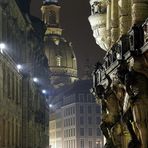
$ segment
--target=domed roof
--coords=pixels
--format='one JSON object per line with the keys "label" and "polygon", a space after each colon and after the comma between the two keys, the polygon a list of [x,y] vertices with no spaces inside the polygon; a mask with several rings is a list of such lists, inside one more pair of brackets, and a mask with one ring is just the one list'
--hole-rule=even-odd
{"label": "domed roof", "polygon": [[77,76],[77,63],[73,48],[71,43],[64,39],[64,38],[62,35],[62,29],[60,26],[60,17],[59,19],[60,6],[58,6],[55,4],[50,3],[54,1],[58,1],[56,0],[45,0],[46,4],[47,5],[43,5],[41,9],[42,11],[42,17],[47,28],[45,33],[44,44],[45,48],[44,46],[45,53],[48,59],[49,72],[50,71],[51,72],[50,79],[51,85],[56,88],[67,85],[72,83],[76,80],[78,79]]}
{"label": "domed roof", "polygon": [[59,36],[53,36],[49,38],[49,36],[48,36],[46,37],[45,38],[45,53],[48,59],[48,62],[49,68],[51,72],[51,83],[53,83],[53,85],[62,85],[69,84],[76,80],[77,78],[77,63],[76,58],[71,42],[66,41],[63,37]]}

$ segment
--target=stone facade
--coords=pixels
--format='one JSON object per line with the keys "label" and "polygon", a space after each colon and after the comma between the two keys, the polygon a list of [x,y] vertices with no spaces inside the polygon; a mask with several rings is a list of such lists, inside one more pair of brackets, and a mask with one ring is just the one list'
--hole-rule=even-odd
{"label": "stone facade", "polygon": [[20,147],[22,144],[21,133],[22,135],[22,91],[21,93],[22,85],[22,75],[19,73],[18,72],[16,66],[12,60],[8,58],[4,55],[0,54],[0,87],[1,85],[0,94],[0,132],[0,147],[4,148],[7,147],[15,146]]}
{"label": "stone facade", "polygon": [[68,87],[62,90],[61,89],[61,93],[58,93],[54,99],[57,99],[57,103],[62,102],[59,104],[53,104],[51,108],[50,109],[51,114],[49,122],[50,126],[49,135],[49,143],[51,147],[52,148],[101,148],[103,144],[103,137],[100,129],[99,126],[101,120],[100,119],[101,106],[98,104],[96,104],[94,96],[90,93],[89,89],[92,85],[92,81],[87,79],[88,80],[80,80],[72,84]]}
{"label": "stone facade", "polygon": [[[0,1],[0,43],[5,43],[6,47],[5,49],[1,49],[0,56],[0,132],[0,148],[45,148],[49,145],[48,142],[48,125],[49,121],[48,116],[48,106],[46,100],[46,95],[42,93],[42,89],[48,89],[49,80],[48,79],[49,74],[48,69],[48,64],[47,59],[42,49],[42,41],[44,27],[43,23],[38,19],[34,17],[29,14],[29,1],[25,1],[22,6],[22,1],[16,0],[18,1],[13,0],[9,1],[5,0],[6,1]],[[35,83],[32,79],[36,76],[39,80],[39,83]],[[18,69],[18,64],[20,64],[22,68]]]}
{"label": "stone facade", "polygon": [[93,35],[96,40],[96,42],[103,50],[108,51],[109,51],[111,47],[115,44],[122,35],[127,33],[129,31],[130,27],[134,25],[134,24],[138,24],[142,22],[147,18],[148,4],[146,0],[98,0],[90,0],[91,10],[91,14],[89,18],[89,21],[91,25],[91,27],[93,31]]}
{"label": "stone facade", "polygon": [[[148,87],[148,55],[147,57],[148,49],[148,44],[147,40],[148,28],[147,30],[148,24],[147,17],[148,5],[147,1],[129,0],[113,0],[109,1],[97,1],[99,4],[106,3],[107,12],[106,23],[106,29],[104,35],[106,32],[106,40],[102,43],[104,44],[108,44],[107,48],[102,48],[107,51],[103,64],[97,63],[93,75],[94,81],[94,85],[92,93],[95,95],[97,100],[101,101],[102,107],[102,121],[101,128],[104,135],[107,141],[105,145],[106,148],[114,147],[123,148],[144,148],[148,147],[148,142],[146,137],[148,136],[148,120],[147,116],[148,110],[148,100],[147,102],[148,95],[147,91]],[[89,18],[92,28],[92,19],[95,15],[91,15]],[[96,14],[100,16],[102,14],[98,13]],[[102,37],[102,34],[97,35]],[[98,45],[102,44],[101,41]],[[98,30],[101,28],[95,28]],[[109,44],[107,43],[109,38]]]}

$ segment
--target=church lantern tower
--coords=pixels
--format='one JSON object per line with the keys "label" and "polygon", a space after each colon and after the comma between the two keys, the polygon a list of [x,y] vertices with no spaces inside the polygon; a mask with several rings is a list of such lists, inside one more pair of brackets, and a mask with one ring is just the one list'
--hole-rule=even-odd
{"label": "church lantern tower", "polygon": [[47,29],[45,33],[44,40],[44,47],[45,53],[48,59],[48,63],[49,69],[51,73],[50,80],[51,80],[51,84],[54,88],[58,88],[62,86],[71,84],[76,80],[78,79],[77,74],[77,62],[76,58],[72,45],[72,43],[68,41],[63,37],[62,33],[62,29],[60,25],[60,8],[61,8],[58,2],[58,0],[44,0],[41,8],[42,14],[42,20],[43,20],[45,24]]}

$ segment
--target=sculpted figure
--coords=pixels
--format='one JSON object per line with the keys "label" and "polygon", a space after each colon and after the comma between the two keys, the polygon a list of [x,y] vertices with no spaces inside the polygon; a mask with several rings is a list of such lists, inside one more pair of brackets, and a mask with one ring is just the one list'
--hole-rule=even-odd
{"label": "sculpted figure", "polygon": [[[120,120],[120,110],[118,102],[118,100],[115,94],[112,90],[110,85],[112,84],[111,80],[109,76],[107,76],[108,82],[109,83],[107,88],[105,89],[102,85],[98,85],[96,88],[96,92],[99,98],[101,99],[102,103],[102,122],[101,126],[100,126],[103,133],[107,140],[107,142],[105,146],[107,148],[114,148],[120,146],[117,144],[122,144],[120,143],[116,143],[116,140],[114,139],[118,139],[114,133],[113,135],[112,129],[115,124]],[[117,131],[117,128],[116,129]]]}
{"label": "sculpted figure", "polygon": [[133,57],[134,61],[133,63],[134,63],[132,68],[133,68],[134,71],[141,73],[147,77],[148,79],[148,50],[147,52],[141,55],[135,56]]}
{"label": "sculpted figure", "polygon": [[106,12],[106,6],[102,4],[104,3],[96,1],[95,1],[92,6],[91,8],[92,14],[98,14],[96,13],[101,14],[102,14]]}
{"label": "sculpted figure", "polygon": [[94,14],[102,12],[101,11],[101,3],[99,2],[94,2]]}
{"label": "sculpted figure", "polygon": [[[124,85],[125,85],[127,94],[129,95],[129,99],[128,101],[130,105],[130,106],[126,111],[124,114],[123,118],[124,118],[127,124],[128,129],[131,135],[132,140],[131,141],[129,144],[129,148],[136,148],[134,147],[141,148],[147,148],[148,146],[148,142],[146,137],[148,137],[148,94],[148,79],[146,75],[145,76],[143,72],[139,73],[134,70],[129,70],[127,65],[126,62],[123,61],[118,69],[118,76]],[[136,133],[133,129],[133,125],[132,127],[131,123],[133,120],[136,126],[135,129],[137,129]]]}
{"label": "sculpted figure", "polygon": [[126,77],[125,82],[127,90],[128,93],[130,97],[131,107],[133,115],[133,119],[136,125],[139,132],[140,133],[136,133],[140,135],[140,140],[142,147],[143,148],[147,148],[148,146],[148,139],[147,141],[148,133],[148,79],[145,75],[138,72],[136,72],[133,70],[126,75]]}

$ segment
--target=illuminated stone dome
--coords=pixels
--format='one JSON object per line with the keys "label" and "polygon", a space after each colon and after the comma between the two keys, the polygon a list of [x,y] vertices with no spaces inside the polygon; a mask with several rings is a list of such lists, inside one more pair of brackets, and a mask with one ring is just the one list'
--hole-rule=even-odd
{"label": "illuminated stone dome", "polygon": [[73,83],[76,79],[77,81],[77,63],[74,51],[73,52],[73,48],[70,42],[66,41],[64,38],[60,37],[57,36],[53,38],[46,36],[45,39],[45,53],[48,59],[48,63],[51,74],[51,84],[55,87],[57,88],[63,86],[63,85],[67,85]]}
{"label": "illuminated stone dome", "polygon": [[68,85],[74,82],[74,81],[78,79],[77,76],[77,63],[75,55],[71,42],[66,41],[62,35],[62,30],[60,26],[60,16],[59,18],[60,8],[62,8],[58,5],[58,1],[56,0],[45,0],[43,1],[43,5],[41,8],[42,14],[42,18],[44,22],[46,25],[47,29],[45,33],[45,39],[44,37],[45,42],[44,47],[45,53],[48,59],[48,62],[49,70],[51,73],[50,78],[52,87],[58,88],[65,85]]}

